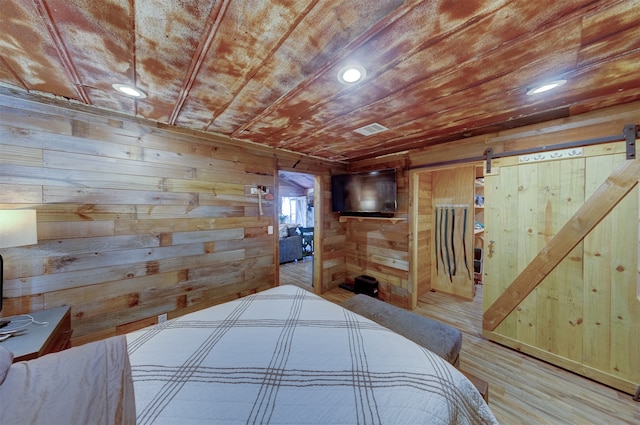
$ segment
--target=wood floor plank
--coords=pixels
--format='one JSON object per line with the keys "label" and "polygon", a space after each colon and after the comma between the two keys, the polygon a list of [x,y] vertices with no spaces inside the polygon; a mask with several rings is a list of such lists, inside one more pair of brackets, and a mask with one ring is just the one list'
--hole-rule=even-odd
{"label": "wood floor plank", "polygon": [[299,286],[305,289],[312,290],[313,264],[313,256],[307,256],[300,260],[288,263],[280,264],[280,285],[289,284]]}
{"label": "wood floor plank", "polygon": [[[461,368],[488,382],[490,394],[490,407],[500,424],[590,424],[640,424],[640,403],[633,401],[631,396],[488,340],[482,336],[482,286],[478,285],[474,301],[468,301],[437,292],[428,292],[419,299],[415,313],[447,323],[460,329],[464,335],[461,353]],[[312,262],[306,259],[300,262],[281,265],[280,274],[281,284],[292,284],[310,289]],[[324,298],[338,304],[355,295],[339,287],[323,294]]]}

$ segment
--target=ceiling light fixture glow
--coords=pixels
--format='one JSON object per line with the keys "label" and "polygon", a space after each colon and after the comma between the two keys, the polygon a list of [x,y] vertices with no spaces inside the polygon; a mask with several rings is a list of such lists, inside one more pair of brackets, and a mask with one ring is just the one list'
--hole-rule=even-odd
{"label": "ceiling light fixture glow", "polygon": [[366,76],[366,70],[362,67],[358,65],[349,65],[341,69],[338,74],[338,79],[341,83],[351,85],[363,80]]}
{"label": "ceiling light fixture glow", "polygon": [[143,91],[135,87],[129,85],[123,84],[113,83],[112,87],[119,92],[128,96],[134,97],[140,99],[148,97]]}
{"label": "ceiling light fixture glow", "polygon": [[564,79],[547,82],[537,85],[527,90],[527,95],[532,95],[542,93],[556,88],[566,83],[568,81]]}

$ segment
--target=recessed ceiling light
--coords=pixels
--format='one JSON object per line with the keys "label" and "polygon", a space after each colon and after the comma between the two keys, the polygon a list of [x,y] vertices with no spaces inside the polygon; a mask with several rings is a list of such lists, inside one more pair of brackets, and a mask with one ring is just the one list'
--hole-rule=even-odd
{"label": "recessed ceiling light", "polygon": [[338,74],[338,79],[341,83],[351,85],[349,84],[354,84],[362,80],[366,77],[366,70],[362,67],[358,65],[350,65],[345,67],[341,68]]}
{"label": "recessed ceiling light", "polygon": [[566,83],[568,81],[564,79],[552,81],[542,83],[531,88],[527,90],[527,95],[532,95],[542,93],[556,88]]}
{"label": "recessed ceiling light", "polygon": [[129,96],[141,99],[147,97],[146,93],[139,89],[130,85],[114,83],[112,87],[119,92],[128,96]]}

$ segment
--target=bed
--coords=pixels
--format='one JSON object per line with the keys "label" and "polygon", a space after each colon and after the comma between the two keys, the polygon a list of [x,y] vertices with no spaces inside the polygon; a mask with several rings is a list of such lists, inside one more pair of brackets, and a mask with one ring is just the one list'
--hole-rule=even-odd
{"label": "bed", "polygon": [[404,424],[497,424],[490,410],[472,384],[452,366],[433,353],[384,327],[298,287],[285,285],[196,312],[126,335],[135,395],[137,424]]}

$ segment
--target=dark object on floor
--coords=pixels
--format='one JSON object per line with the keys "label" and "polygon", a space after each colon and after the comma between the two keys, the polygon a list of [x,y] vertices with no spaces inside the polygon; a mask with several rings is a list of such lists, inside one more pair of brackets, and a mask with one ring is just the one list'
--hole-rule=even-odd
{"label": "dark object on floor", "polygon": [[351,292],[355,292],[355,285],[356,284],[344,282],[346,283],[339,284],[339,287],[346,290]]}
{"label": "dark object on floor", "polygon": [[388,328],[438,355],[453,365],[458,367],[459,361],[459,354],[462,342],[462,334],[457,328],[419,315],[363,294],[359,294],[342,303],[342,306],[375,322]]}
{"label": "dark object on floor", "polygon": [[373,277],[365,275],[360,275],[355,278],[355,282],[354,291],[357,294],[364,294],[376,298],[378,297],[378,281]]}
{"label": "dark object on floor", "polygon": [[463,370],[459,369],[460,372],[471,381],[485,401],[487,403],[489,403],[489,387],[488,382],[481,379],[470,373]]}

